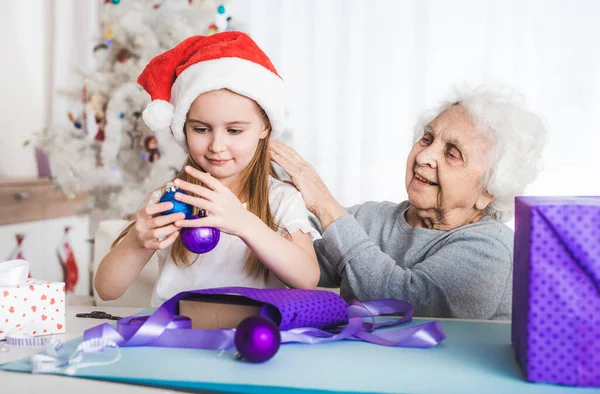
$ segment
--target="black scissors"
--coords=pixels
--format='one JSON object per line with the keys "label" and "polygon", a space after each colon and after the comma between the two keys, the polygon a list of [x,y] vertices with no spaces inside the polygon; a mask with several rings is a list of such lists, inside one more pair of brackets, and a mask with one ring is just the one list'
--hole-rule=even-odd
{"label": "black scissors", "polygon": [[85,318],[101,319],[118,320],[122,318],[118,316],[114,316],[108,313],[101,311],[93,311],[89,313],[80,313],[76,314],[76,317]]}

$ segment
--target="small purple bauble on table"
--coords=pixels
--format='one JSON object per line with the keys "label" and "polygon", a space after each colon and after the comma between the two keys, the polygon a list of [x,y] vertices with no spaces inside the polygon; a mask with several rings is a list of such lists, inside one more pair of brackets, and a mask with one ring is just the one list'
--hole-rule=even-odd
{"label": "small purple bauble on table", "polygon": [[273,357],[277,352],[280,346],[281,340],[281,335],[277,326],[268,318],[261,316],[252,316],[245,319],[240,323],[235,332],[234,341],[237,351],[236,358],[240,359],[253,363],[261,363],[266,361]]}
{"label": "small purple bauble on table", "polygon": [[[207,253],[216,247],[220,238],[220,231],[211,227],[190,227],[180,229],[180,238],[185,248],[194,253],[199,254]],[[199,215],[194,215],[189,218],[189,220],[199,219]]]}

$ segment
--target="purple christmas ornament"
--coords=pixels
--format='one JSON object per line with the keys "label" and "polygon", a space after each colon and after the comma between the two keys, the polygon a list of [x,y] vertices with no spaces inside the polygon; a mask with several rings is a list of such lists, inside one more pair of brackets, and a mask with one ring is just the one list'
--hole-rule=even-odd
{"label": "purple christmas ornament", "polygon": [[[185,248],[194,253],[199,254],[207,253],[216,247],[220,238],[220,231],[211,227],[190,227],[180,229],[180,238]],[[191,220],[198,219],[200,216],[194,215],[188,219]]]}
{"label": "purple christmas ornament", "polygon": [[281,336],[278,327],[268,318],[261,316],[252,316],[245,319],[240,323],[235,332],[234,341],[237,351],[236,358],[244,360],[253,363],[261,363],[266,361],[273,357],[278,351],[281,341]]}

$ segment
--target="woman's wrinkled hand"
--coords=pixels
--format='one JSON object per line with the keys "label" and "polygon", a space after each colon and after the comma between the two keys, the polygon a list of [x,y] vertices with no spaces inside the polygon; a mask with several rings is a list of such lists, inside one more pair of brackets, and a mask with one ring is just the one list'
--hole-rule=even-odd
{"label": "woman's wrinkled hand", "polygon": [[346,212],[333,196],[321,178],[310,164],[303,159],[296,151],[285,144],[277,141],[270,141],[270,149],[272,160],[285,170],[288,174],[292,182],[298,189],[301,193],[307,209],[319,218],[324,229],[329,223],[346,214]]}

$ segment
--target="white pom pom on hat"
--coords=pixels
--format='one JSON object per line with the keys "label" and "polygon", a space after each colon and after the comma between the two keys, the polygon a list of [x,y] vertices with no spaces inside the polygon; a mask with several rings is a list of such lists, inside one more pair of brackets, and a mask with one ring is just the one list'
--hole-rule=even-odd
{"label": "white pom pom on hat", "polygon": [[143,112],[143,119],[150,129],[156,132],[161,132],[170,127],[173,135],[181,146],[187,151],[184,129],[187,114],[192,103],[201,94],[212,90],[227,89],[252,99],[258,103],[268,116],[272,128],[271,137],[276,138],[283,131],[285,116],[285,93],[283,81],[267,56],[249,36],[241,32],[231,31],[205,36],[194,36],[185,40],[170,50],[152,59],[138,78],[138,83],[149,93],[152,100]]}
{"label": "white pom pom on hat", "polygon": [[174,116],[174,106],[169,102],[162,100],[155,100],[150,102],[143,112],[142,115],[144,121],[151,130],[163,130],[170,127]]}

